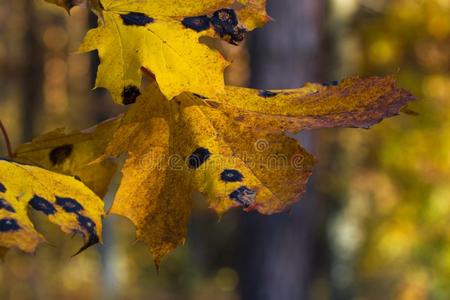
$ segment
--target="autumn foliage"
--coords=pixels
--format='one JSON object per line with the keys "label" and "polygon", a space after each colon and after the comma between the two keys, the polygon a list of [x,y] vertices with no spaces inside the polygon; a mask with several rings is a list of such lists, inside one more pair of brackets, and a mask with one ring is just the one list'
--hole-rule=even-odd
{"label": "autumn foliage", "polygon": [[[126,155],[121,181],[110,213],[128,217],[135,224],[138,239],[147,244],[157,265],[163,256],[185,241],[187,225],[192,207],[191,193],[198,191],[205,195],[210,207],[220,215],[234,207],[270,214],[283,211],[297,201],[304,192],[306,183],[312,172],[315,158],[285,133],[317,128],[348,127],[368,128],[386,118],[397,115],[413,97],[406,91],[396,86],[394,77],[350,78],[326,84],[310,83],[293,90],[259,90],[224,85],[223,71],[229,64],[218,51],[200,42],[203,37],[222,39],[232,44],[240,43],[247,33],[271,20],[265,12],[265,0],[185,0],[131,1],[93,0],[86,3],[98,16],[98,27],[89,31],[80,47],[80,52],[97,50],[100,58],[96,86],[108,89],[115,103],[129,106],[125,113],[87,130],[67,133],[62,128],[47,133],[20,147],[14,153],[14,162],[0,161],[0,247],[16,247],[32,253],[43,237],[35,231],[27,216],[27,206],[44,213],[65,232],[80,232],[85,238],[85,248],[100,240],[103,211],[100,197],[105,196],[121,156]],[[48,1],[70,9],[74,1]]]}

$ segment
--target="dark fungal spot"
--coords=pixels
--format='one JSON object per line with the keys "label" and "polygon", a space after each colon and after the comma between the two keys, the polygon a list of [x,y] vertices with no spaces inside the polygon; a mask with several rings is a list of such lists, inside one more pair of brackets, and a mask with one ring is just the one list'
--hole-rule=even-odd
{"label": "dark fungal spot", "polygon": [[3,209],[8,211],[14,213],[16,212],[14,208],[4,199],[0,198],[0,209]]}
{"label": "dark fungal spot", "polygon": [[47,215],[52,215],[56,213],[56,210],[52,203],[45,199],[39,196],[35,195],[29,202],[29,205],[34,209],[38,211],[42,212]]}
{"label": "dark fungal spot", "polygon": [[254,203],[254,199],[256,195],[255,191],[245,186],[241,186],[236,190],[229,194],[229,198],[234,201],[238,202],[240,204],[245,208],[249,207]]}
{"label": "dark fungal spot", "polygon": [[2,218],[4,219],[0,219],[0,232],[4,232],[17,231],[21,229],[21,228],[15,219],[9,218]]}
{"label": "dark fungal spot", "polygon": [[124,25],[131,26],[144,26],[150,23],[154,23],[154,19],[150,17],[143,13],[133,12],[131,12],[127,14],[122,14],[120,15],[123,21]]}
{"label": "dark fungal spot", "polygon": [[83,231],[91,236],[91,235],[95,235],[96,237],[96,225],[94,221],[90,218],[82,215],[78,215],[77,218],[79,224]]}
{"label": "dark fungal spot", "polygon": [[87,238],[87,242],[72,256],[75,256],[79,254],[91,246],[98,243],[99,242],[99,238],[96,232],[96,225],[94,221],[90,218],[82,215],[78,215],[77,220],[82,230],[81,230],[83,235],[88,237]]}
{"label": "dark fungal spot", "polygon": [[339,85],[339,81],[335,80],[333,81],[322,83],[322,86],[327,86],[325,87],[331,86],[335,86]]}
{"label": "dark fungal spot", "polygon": [[213,25],[214,29],[218,35],[222,38],[226,38],[230,44],[236,45],[243,40],[247,31],[246,29],[239,25],[238,19],[234,9],[225,8],[216,11],[210,19],[211,24]]}
{"label": "dark fungal spot", "polygon": [[197,169],[209,159],[211,155],[210,151],[206,148],[201,147],[197,149],[187,158],[187,162],[186,162],[189,168],[193,169]]}
{"label": "dark fungal spot", "polygon": [[239,182],[243,180],[244,176],[237,170],[229,169],[225,169],[221,174],[220,176],[222,181],[229,182]]}
{"label": "dark fungal spot", "polygon": [[73,150],[73,145],[69,144],[59,146],[51,150],[49,154],[49,158],[53,165],[57,165],[61,164],[72,154]]}
{"label": "dark fungal spot", "polygon": [[267,90],[260,90],[259,95],[260,96],[266,98],[270,98],[274,97],[278,95],[278,93]]}
{"label": "dark fungal spot", "polygon": [[239,42],[243,41],[247,32],[246,28],[238,27],[233,35],[231,35],[231,40],[228,42],[233,45],[238,45],[238,41]]}
{"label": "dark fungal spot", "polygon": [[187,17],[182,20],[182,24],[186,27],[190,29],[192,29],[198,32],[200,32],[206,30],[210,28],[210,19],[206,16],[197,16],[195,17]]}
{"label": "dark fungal spot", "polygon": [[238,24],[238,21],[237,16],[234,10],[232,9],[221,9],[216,11],[215,11],[212,17],[211,18],[211,22],[213,25],[217,33],[223,36],[233,33],[234,29]]}
{"label": "dark fungal spot", "polygon": [[0,192],[5,193],[7,189],[6,188],[1,182],[0,184]]}
{"label": "dark fungal spot", "polygon": [[136,102],[137,97],[141,95],[141,93],[138,87],[130,85],[126,87],[125,87],[122,93],[122,102],[124,105],[128,105],[132,104]]}
{"label": "dark fungal spot", "polygon": [[63,210],[70,213],[78,213],[84,209],[82,205],[75,200],[71,198],[65,198],[56,196],[56,204],[62,207]]}

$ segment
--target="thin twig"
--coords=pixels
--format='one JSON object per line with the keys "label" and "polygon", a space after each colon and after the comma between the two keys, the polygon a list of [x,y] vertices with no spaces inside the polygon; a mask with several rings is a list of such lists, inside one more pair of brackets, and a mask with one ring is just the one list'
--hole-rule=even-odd
{"label": "thin twig", "polygon": [[0,121],[0,129],[3,135],[3,136],[5,143],[9,158],[13,158],[13,154],[11,145],[10,140],[5,127],[4,126],[1,120]]}

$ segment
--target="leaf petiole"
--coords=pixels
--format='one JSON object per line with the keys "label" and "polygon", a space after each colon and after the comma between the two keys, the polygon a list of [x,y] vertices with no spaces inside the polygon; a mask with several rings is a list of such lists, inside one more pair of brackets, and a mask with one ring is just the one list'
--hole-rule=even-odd
{"label": "leaf petiole", "polygon": [[9,158],[13,158],[13,154],[11,145],[9,137],[5,127],[4,126],[1,120],[0,121],[0,129],[3,135],[3,140],[4,138],[5,143]]}

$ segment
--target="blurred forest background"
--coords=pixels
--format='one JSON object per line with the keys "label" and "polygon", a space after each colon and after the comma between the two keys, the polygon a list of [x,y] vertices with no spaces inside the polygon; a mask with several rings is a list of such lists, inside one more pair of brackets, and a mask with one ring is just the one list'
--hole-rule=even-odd
{"label": "blurred forest background", "polygon": [[[93,247],[75,258],[69,258],[80,246],[81,239],[68,237],[36,215],[32,217],[44,230],[52,246],[42,246],[34,257],[11,250],[0,267],[0,299],[11,300],[36,299],[154,299],[232,300],[351,299],[399,299],[403,300],[450,299],[450,0],[268,0],[268,11],[275,21],[251,34],[245,45],[234,47],[218,42],[226,56],[235,62],[226,75],[228,83],[268,89],[297,87],[308,81],[326,82],[353,75],[396,75],[402,87],[411,91],[420,100],[410,106],[419,116],[405,115],[385,121],[368,131],[360,129],[332,129],[312,131],[298,135],[299,140],[320,159],[315,174],[309,185],[307,196],[288,213],[267,217],[235,211],[228,214],[219,222],[200,199],[190,225],[188,243],[164,259],[158,276],[148,251],[143,245],[135,242],[133,226],[127,220],[112,216],[105,220],[105,245]],[[115,115],[124,108],[113,105],[107,93],[101,90],[91,91],[98,61],[95,55],[73,55],[87,29],[95,25],[97,19],[82,8],[73,8],[70,18],[63,10],[36,0],[0,0],[0,116],[16,146],[56,127],[82,129]],[[105,201],[109,207],[113,194],[113,189]]]}

